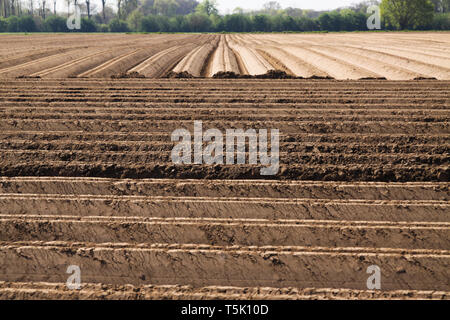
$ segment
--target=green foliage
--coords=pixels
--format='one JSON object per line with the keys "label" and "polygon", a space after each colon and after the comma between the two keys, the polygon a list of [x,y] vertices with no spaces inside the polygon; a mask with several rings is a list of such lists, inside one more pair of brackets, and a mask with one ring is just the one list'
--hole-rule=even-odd
{"label": "green foliage", "polygon": [[432,24],[432,29],[437,30],[450,30],[450,13],[444,13],[440,14],[436,14],[434,17]]}
{"label": "green foliage", "polygon": [[19,25],[19,18],[16,16],[11,16],[6,19],[7,25],[7,32],[20,32]]}
{"label": "green foliage", "polygon": [[6,32],[8,27],[8,25],[7,20],[1,17],[0,18],[0,32]]}
{"label": "green foliage", "polygon": [[122,0],[121,5],[121,14],[123,17],[127,17],[138,8],[139,4],[138,5],[138,0]]}
{"label": "green foliage", "polygon": [[43,31],[48,32],[67,32],[68,30],[66,24],[66,19],[62,17],[54,15],[52,15],[45,19],[43,25]]}
{"label": "green foliage", "polygon": [[130,30],[141,31],[142,27],[141,25],[144,18],[144,16],[142,12],[137,9],[136,9],[128,16],[127,21],[128,27]]}
{"label": "green foliage", "polygon": [[217,2],[216,0],[205,0],[196,7],[196,11],[197,13],[209,16],[214,15],[218,15]]}
{"label": "green foliage", "polygon": [[186,16],[182,15],[177,15],[179,16],[171,17],[169,20],[170,32],[178,32],[182,30],[188,30]]}
{"label": "green foliage", "polygon": [[196,8],[198,5],[199,4],[197,0],[177,0],[178,5],[176,13],[179,16],[185,16],[187,15],[195,12]]}
{"label": "green foliage", "polygon": [[335,11],[333,11],[333,12],[321,14],[318,19],[320,26],[321,30],[326,31],[340,31],[342,26],[342,17],[339,12]]}
{"label": "green foliage", "polygon": [[252,20],[253,27],[253,31],[262,32],[271,32],[272,30],[272,25],[271,20],[269,16],[264,14],[258,14],[253,17],[253,22]]}
{"label": "green foliage", "polygon": [[281,11],[281,5],[276,1],[269,1],[264,4],[264,12],[271,15],[275,15]]}
{"label": "green foliage", "polygon": [[393,28],[402,30],[407,29],[421,29],[431,25],[433,19],[434,9],[433,3],[429,0],[383,0],[380,7],[381,9],[381,13],[387,25],[392,26]]}
{"label": "green foliage", "polygon": [[88,32],[92,33],[93,32],[97,32],[97,26],[93,20],[86,18],[82,18],[81,21],[81,27],[80,32]]}
{"label": "green foliage", "polygon": [[32,16],[23,16],[19,18],[18,23],[18,28],[20,32],[34,32],[38,31],[36,24]]}
{"label": "green foliage", "polygon": [[213,31],[212,28],[212,24],[211,20],[208,15],[203,14],[196,13],[188,15],[187,20],[187,27],[189,32],[206,32]]}
{"label": "green foliage", "polygon": [[212,30],[218,32],[223,32],[225,29],[224,23],[222,17],[218,15],[209,16],[212,23]]}
{"label": "green foliage", "polygon": [[97,28],[98,32],[105,33],[109,32],[109,26],[106,24],[101,24],[97,26]]}
{"label": "green foliage", "polygon": [[157,15],[171,16],[175,15],[177,10],[179,6],[178,2],[175,0],[154,0],[154,6],[153,4],[154,13],[159,14]]}
{"label": "green foliage", "polygon": [[169,32],[171,31],[170,22],[170,18],[166,16],[156,16],[156,20],[159,26],[159,31],[162,32]]}
{"label": "green foliage", "polygon": [[434,11],[437,13],[449,13],[450,9],[450,0],[431,0],[434,6]]}
{"label": "green foliage", "polygon": [[295,31],[297,30],[297,26],[293,18],[288,16],[280,15],[275,15],[271,17],[271,25],[272,31],[278,32],[287,31]]}
{"label": "green foliage", "polygon": [[155,16],[151,15],[153,16],[148,16],[143,18],[141,21],[140,25],[140,29],[138,29],[138,31],[147,32],[159,32],[160,30],[157,20],[156,21]]}
{"label": "green foliage", "polygon": [[233,15],[228,15],[224,17],[224,25],[225,31],[232,32],[248,32],[252,31],[252,22],[249,16],[240,14],[231,14]]}
{"label": "green foliage", "polygon": [[126,22],[117,18],[112,20],[111,21],[109,24],[109,31],[112,32],[128,32],[129,30],[128,26]]}
{"label": "green foliage", "polygon": [[352,10],[348,9],[345,9],[340,11],[341,19],[341,30],[348,31],[364,30],[366,28],[368,16],[365,14],[361,12],[356,12]]}
{"label": "green foliage", "polygon": [[301,18],[297,19],[297,23],[299,30],[300,31],[304,31],[309,32],[313,31],[320,30],[320,28],[319,23],[317,19],[311,19],[307,17],[299,17]]}

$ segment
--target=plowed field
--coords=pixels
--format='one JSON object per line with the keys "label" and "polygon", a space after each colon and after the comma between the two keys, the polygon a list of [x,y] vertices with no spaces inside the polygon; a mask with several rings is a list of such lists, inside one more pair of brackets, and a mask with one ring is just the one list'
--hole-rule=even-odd
{"label": "plowed field", "polygon": [[0,78],[23,77],[58,78],[72,77],[85,78],[138,77],[156,78],[181,75],[185,77],[214,77],[261,76],[272,70],[283,71],[289,76],[306,78],[327,77],[338,79],[384,78],[391,80],[411,80],[417,78],[435,78],[441,80],[450,80],[450,32],[436,33],[376,33],[372,34],[358,33],[353,34],[251,35],[60,35],[6,36],[1,36],[4,49],[0,49]]}
{"label": "plowed field", "polygon": [[[54,41],[55,36],[4,36],[14,50],[0,50],[0,299],[337,299],[450,299],[450,127],[449,34],[394,34],[346,35],[344,45],[342,35],[121,35],[59,36],[61,41]],[[261,165],[247,164],[233,165],[173,164],[171,133],[179,128],[194,132],[194,121],[203,121],[203,129],[278,129],[280,133],[280,169],[275,176],[260,176]],[[374,78],[382,77],[399,80],[267,79],[241,79],[238,75],[261,75],[273,69],[297,77]],[[81,290],[70,290],[66,285],[68,265],[81,267]],[[368,290],[368,267],[375,265],[381,269],[381,290]],[[160,79],[169,75],[176,77],[194,76],[200,79]],[[237,79],[205,79],[218,74]],[[416,77],[441,79],[408,80]]]}

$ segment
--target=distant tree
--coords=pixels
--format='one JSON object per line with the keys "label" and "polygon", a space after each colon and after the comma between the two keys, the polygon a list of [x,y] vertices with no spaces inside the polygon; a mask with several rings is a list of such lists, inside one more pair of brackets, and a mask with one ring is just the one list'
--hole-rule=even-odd
{"label": "distant tree", "polygon": [[284,10],[284,11],[286,15],[293,17],[302,17],[304,15],[304,11],[302,9],[289,7]]}
{"label": "distant tree", "polygon": [[6,32],[7,30],[7,25],[8,27],[7,23],[6,19],[5,19],[1,17],[0,18],[0,32]]}
{"label": "distant tree", "polygon": [[298,27],[299,31],[311,31],[320,30],[320,27],[317,19],[312,19],[306,16],[304,16],[299,18],[298,18],[296,22]]}
{"label": "distant tree", "polygon": [[16,5],[15,1],[17,0],[0,0],[0,17],[4,17],[6,18],[12,15],[15,15],[16,13]]}
{"label": "distant tree", "polygon": [[16,0],[9,0],[10,12],[11,15],[19,15],[17,14],[17,10],[16,6],[19,4],[16,4]]}
{"label": "distant tree", "polygon": [[178,6],[176,10],[176,15],[187,15],[195,12],[196,8],[199,4],[200,3],[196,0],[177,0]]}
{"label": "distant tree", "polygon": [[19,32],[19,18],[15,16],[11,16],[6,19],[7,23],[7,31],[10,32]]}
{"label": "distant tree", "polygon": [[66,23],[66,19],[62,17],[56,15],[52,15],[46,19],[45,20],[43,24],[43,31],[48,32],[64,32],[68,31],[67,28]]}
{"label": "distant tree", "polygon": [[332,21],[331,31],[341,31],[342,29],[342,18],[341,14],[337,11],[334,11],[330,12],[331,21]]}
{"label": "distant tree", "polygon": [[140,2],[139,11],[140,11],[146,16],[154,14],[156,14],[154,7],[154,0],[141,0]]}
{"label": "distant tree", "polygon": [[318,19],[320,26],[321,30],[328,31],[340,31],[342,27],[342,18],[339,12],[337,11],[334,11],[325,13],[321,14]]}
{"label": "distant tree", "polygon": [[376,5],[380,5],[380,1],[382,0],[365,0],[363,1],[358,3],[351,6],[350,8],[352,11],[364,13],[365,14],[370,6]]}
{"label": "distant tree", "polygon": [[[70,14],[70,6],[72,2],[72,0],[66,0],[67,8],[68,12],[67,10],[67,15],[69,18]],[[31,1],[33,0],[29,0]]]}
{"label": "distant tree", "polygon": [[187,17],[189,16],[183,16],[179,15],[181,16],[164,17],[160,16],[154,16],[154,20],[156,28],[156,31],[165,32],[189,32],[187,24]]}
{"label": "distant tree", "polygon": [[450,7],[450,0],[431,0],[432,4],[433,3],[435,10],[436,13],[445,13],[449,11]]}
{"label": "distant tree", "polygon": [[154,0],[154,9],[156,13],[156,14],[160,15],[171,16],[175,15],[176,11],[177,11],[178,5],[177,1],[173,0]]}
{"label": "distant tree", "polygon": [[344,9],[340,11],[341,19],[341,30],[345,31],[366,30],[367,28],[367,15],[362,12],[356,12],[350,9]]}
{"label": "distant tree", "polygon": [[435,15],[433,20],[432,27],[435,30],[450,30],[450,13],[440,13]]}
{"label": "distant tree", "polygon": [[247,32],[251,31],[252,27],[252,23],[250,17],[245,15],[235,14],[231,15],[228,15],[224,17],[224,19],[225,31],[232,32]]}
{"label": "distant tree", "polygon": [[81,19],[81,27],[80,31],[83,32],[97,32],[97,27],[94,21],[88,18],[85,17]]}
{"label": "distant tree", "polygon": [[276,1],[270,1],[266,3],[265,2],[264,7],[263,5],[265,11],[270,14],[275,14],[280,10],[282,9],[281,5]]}
{"label": "distant tree", "polygon": [[159,26],[154,16],[145,16],[141,21],[141,23],[139,31],[148,32],[158,32],[159,30]]}
{"label": "distant tree", "polygon": [[138,8],[138,0],[122,0],[121,15],[124,19],[128,17],[132,12]]}
{"label": "distant tree", "polygon": [[105,12],[106,0],[101,0],[102,4],[102,13],[103,23],[107,22],[106,21],[106,14]]}
{"label": "distant tree", "polygon": [[144,15],[137,9],[136,9],[128,16],[127,21],[128,26],[130,30],[137,31],[141,31],[141,24],[144,17]]}
{"label": "distant tree", "polygon": [[[230,14],[223,16],[219,15],[216,0],[116,0],[118,10],[116,12],[112,2],[107,6],[106,0],[102,0],[102,10],[96,11],[95,3],[90,0],[64,0],[67,4],[69,17],[73,12],[74,6],[79,6],[83,14],[82,31],[89,32],[100,31],[125,32],[130,30],[137,31],[160,32],[206,32],[215,31],[244,32],[255,31],[259,32],[310,31],[322,30],[327,31],[344,31],[367,30],[367,7],[381,2],[382,15],[385,28],[394,29],[427,29],[450,30],[450,16],[449,12],[450,0],[365,0],[349,7],[330,11],[322,11],[304,10],[290,7],[283,10],[277,1],[268,1],[262,10],[250,11],[238,7]],[[57,0],[0,0],[0,17],[7,17],[0,21],[0,30],[12,32],[21,31],[28,32],[35,31],[66,32],[65,18],[58,18],[56,10]],[[26,17],[22,12],[22,3],[27,3]],[[47,8],[48,3],[53,2],[53,8]]]}
{"label": "distant tree", "polygon": [[7,0],[0,0],[0,16],[6,18],[9,16],[9,8],[10,10],[9,4]]}
{"label": "distant tree", "polygon": [[20,17],[21,16],[23,15],[23,2],[18,0],[18,11],[17,11]]}
{"label": "distant tree", "polygon": [[112,32],[128,32],[129,30],[126,21],[116,18],[116,19],[111,20],[111,21],[109,24],[109,30]]}
{"label": "distant tree", "polygon": [[19,18],[17,23],[18,25],[18,31],[23,32],[36,32],[37,30],[37,28],[34,20],[32,16],[23,16]]}
{"label": "distant tree", "polygon": [[272,30],[272,26],[270,18],[267,15],[263,14],[258,14],[253,17],[253,31],[264,32],[269,32]]}
{"label": "distant tree", "polygon": [[168,21],[168,31],[171,32],[180,32],[181,28],[181,25],[183,16],[173,16],[175,17],[170,17]]}
{"label": "distant tree", "polygon": [[44,20],[46,17],[46,0],[42,0],[41,3],[41,16]]}
{"label": "distant tree", "polygon": [[87,14],[89,20],[91,17],[91,0],[85,0],[86,4]]}
{"label": "distant tree", "polygon": [[286,15],[284,15],[282,16],[281,25],[282,31],[299,31],[299,28],[294,18],[290,16]]}
{"label": "distant tree", "polygon": [[122,17],[122,2],[124,1],[120,0],[117,0],[117,9],[118,11],[117,15],[118,19],[121,19]]}
{"label": "distant tree", "polygon": [[205,0],[199,4],[196,8],[196,12],[202,14],[208,15],[209,16],[214,15],[218,15],[217,2],[216,0]]}
{"label": "distant tree", "polygon": [[271,16],[271,29],[270,31],[280,32],[285,31],[296,31],[298,27],[297,26],[293,18],[285,15],[278,14],[278,15]]}
{"label": "distant tree", "polygon": [[[103,7],[98,10],[99,11],[91,9],[92,12],[91,19],[96,23],[98,28],[100,28],[100,25],[103,24],[107,25],[107,23],[111,20],[117,17],[117,11],[115,10],[110,6],[105,4],[105,7],[103,11]],[[103,28],[106,29],[108,28]]]}
{"label": "distant tree", "polygon": [[211,25],[212,31],[218,32],[221,32],[225,30],[225,28],[222,16],[218,15],[213,15],[209,17],[211,21],[212,25],[212,27]]}
{"label": "distant tree", "polygon": [[97,31],[102,33],[106,33],[109,32],[109,28],[107,24],[98,24],[97,27]]}
{"label": "distant tree", "polygon": [[321,30],[332,30],[333,24],[332,19],[329,13],[327,12],[322,14],[321,14],[318,19],[320,26]]}
{"label": "distant tree", "polygon": [[29,0],[29,5],[30,15],[34,15],[34,0]]}
{"label": "distant tree", "polygon": [[169,19],[171,19],[167,16],[165,16],[159,15],[155,17],[158,25],[159,27],[159,31],[162,32],[169,32],[170,30],[170,23]]}
{"label": "distant tree", "polygon": [[212,23],[209,17],[210,16],[208,16],[204,14],[195,13],[193,14],[188,15],[187,20],[188,28],[190,32],[207,32],[212,31]]}
{"label": "distant tree", "polygon": [[433,19],[434,5],[430,0],[383,0],[381,4],[381,14],[389,24],[398,29],[413,29],[421,26],[425,26],[431,23]]}
{"label": "distant tree", "polygon": [[435,13],[436,12],[441,12],[442,4],[442,0],[430,0],[431,2],[434,6]]}

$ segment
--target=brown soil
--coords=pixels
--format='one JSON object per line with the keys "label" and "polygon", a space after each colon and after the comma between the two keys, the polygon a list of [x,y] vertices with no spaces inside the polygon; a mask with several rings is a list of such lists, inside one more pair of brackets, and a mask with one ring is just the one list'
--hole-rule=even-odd
{"label": "brown soil", "polygon": [[428,80],[433,79],[450,80],[450,65],[448,57],[450,46],[447,33],[430,33],[412,34],[408,37],[397,33],[381,33],[368,36],[355,34],[345,36],[337,34],[303,35],[115,35],[58,35],[58,41],[53,37],[48,35],[4,37],[2,42],[7,50],[0,50],[0,78],[39,76],[43,78],[65,78],[69,77],[108,78],[112,76],[136,72],[148,78],[160,78],[173,71],[177,73],[187,72],[195,77],[210,77],[219,74],[231,72],[242,75],[261,76],[272,70],[281,70],[292,76],[302,78],[369,79],[410,80]]}
{"label": "brown soil", "polygon": [[167,74],[166,78],[171,79],[185,79],[194,78],[194,76],[190,74],[190,73],[186,71],[178,72],[171,71],[169,74]]}
{"label": "brown soil", "polygon": [[297,77],[289,75],[284,71],[278,70],[269,70],[266,74],[258,75],[250,76],[252,75],[245,75],[237,74],[233,72],[219,72],[214,75],[213,78],[220,79],[297,79]]}
{"label": "brown soil", "polygon": [[[41,44],[27,54],[28,43],[20,36],[5,40],[12,52],[0,48],[0,295],[0,299],[433,299],[449,299],[450,230],[449,81],[428,78],[445,79],[448,67],[445,60],[449,40],[439,34],[373,34],[365,40],[359,34],[333,35],[89,35],[61,35],[58,46],[53,45],[51,35],[36,35]],[[183,128],[193,133],[193,121],[203,120],[203,129],[278,129],[280,133],[280,170],[276,176],[261,177],[259,165],[176,165],[171,162],[172,131]],[[69,290],[65,285],[69,264],[81,267],[82,290]],[[367,290],[367,267],[374,265],[381,267],[381,290]],[[364,80],[336,81],[330,78],[356,77]],[[73,45],[84,41],[91,51]],[[105,54],[104,42],[116,49]],[[216,70],[214,80],[198,77],[211,75]],[[184,69],[163,78],[177,67]],[[384,79],[408,79],[413,81],[393,81]],[[428,51],[420,44],[427,43]]]}
{"label": "brown soil", "polygon": [[94,299],[103,300],[146,300],[153,299],[162,300],[171,299],[194,300],[233,300],[237,299],[248,300],[331,300],[356,300],[363,299],[384,300],[388,299],[395,300],[403,299],[412,300],[439,300],[448,299],[448,293],[436,291],[420,291],[410,290],[388,291],[371,291],[344,289],[321,289],[311,288],[305,289],[293,288],[275,288],[229,287],[211,286],[198,288],[191,286],[169,285],[159,286],[152,285],[146,286],[120,285],[94,284],[82,284],[81,290],[68,290],[65,284],[59,283],[31,282],[0,282],[0,295],[5,299],[47,300],[51,299],[62,300],[90,300]]}
{"label": "brown soil", "polygon": [[123,73],[116,75],[111,76],[112,79],[126,79],[141,78],[145,78],[145,76],[140,74],[137,72],[131,72],[129,73]]}

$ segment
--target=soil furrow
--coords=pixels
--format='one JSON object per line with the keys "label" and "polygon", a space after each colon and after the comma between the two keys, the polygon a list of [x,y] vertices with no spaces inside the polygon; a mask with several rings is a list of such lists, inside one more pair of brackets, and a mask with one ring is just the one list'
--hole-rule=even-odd
{"label": "soil furrow", "polygon": [[48,243],[36,242],[18,243],[1,243],[0,256],[5,263],[0,266],[5,281],[32,281],[63,282],[67,278],[66,269],[69,264],[82,266],[84,281],[100,283],[106,280],[111,284],[128,284],[141,285],[145,284],[186,285],[201,286],[212,285],[251,286],[267,286],[271,284],[278,287],[317,288],[343,288],[365,290],[367,280],[366,267],[372,265],[384,265],[383,282],[385,290],[448,290],[450,254],[446,251],[428,250],[326,248],[288,247],[227,247],[164,245],[148,246],[142,245],[113,244],[62,243],[54,242]]}
{"label": "soil furrow", "polygon": [[347,222],[338,223],[326,221],[312,223],[307,221],[258,221],[235,219],[154,219],[91,217],[87,218],[73,217],[64,218],[60,217],[51,218],[47,217],[0,215],[0,241],[52,241],[87,242],[106,243],[110,242],[129,243],[203,244],[212,245],[268,246],[361,247],[382,247],[388,245],[393,248],[412,249],[446,249],[450,247],[450,222],[445,224],[429,223],[398,223],[386,224]]}

